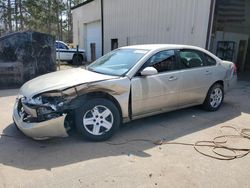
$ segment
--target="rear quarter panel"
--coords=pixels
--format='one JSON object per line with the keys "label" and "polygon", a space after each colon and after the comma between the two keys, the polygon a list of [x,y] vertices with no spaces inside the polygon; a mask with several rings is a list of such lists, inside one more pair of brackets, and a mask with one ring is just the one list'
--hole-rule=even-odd
{"label": "rear quarter panel", "polygon": [[225,61],[221,61],[221,65],[225,68],[226,73],[224,81],[225,85],[224,83],[224,88],[226,92],[229,91],[235,87],[237,83],[238,78],[237,75],[236,68],[233,62]]}

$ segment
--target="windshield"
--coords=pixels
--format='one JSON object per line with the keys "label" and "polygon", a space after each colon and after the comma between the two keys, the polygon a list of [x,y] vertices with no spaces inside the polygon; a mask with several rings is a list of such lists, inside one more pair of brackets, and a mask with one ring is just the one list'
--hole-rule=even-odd
{"label": "windshield", "polygon": [[103,74],[113,75],[117,76],[121,76],[128,72],[148,51],[147,50],[127,49],[118,49],[107,54],[97,60],[88,66],[87,69],[91,71]]}

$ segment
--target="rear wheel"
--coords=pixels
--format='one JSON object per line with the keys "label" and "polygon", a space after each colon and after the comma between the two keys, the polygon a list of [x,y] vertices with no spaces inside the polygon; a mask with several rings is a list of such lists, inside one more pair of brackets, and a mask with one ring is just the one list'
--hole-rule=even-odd
{"label": "rear wheel", "polygon": [[205,100],[203,104],[203,108],[208,111],[217,111],[219,109],[223,102],[224,98],[224,92],[223,87],[222,85],[217,83],[218,84],[215,84],[210,88],[208,92]]}
{"label": "rear wheel", "polygon": [[73,56],[72,63],[74,65],[82,65],[83,61],[83,56],[78,54],[76,54]]}
{"label": "rear wheel", "polygon": [[85,138],[89,140],[96,141],[102,141],[110,138],[116,131],[119,127],[120,123],[120,115],[118,110],[116,106],[110,101],[106,99],[98,98],[94,99],[92,99],[87,102],[83,106],[76,110],[76,126],[78,130],[79,133]]}

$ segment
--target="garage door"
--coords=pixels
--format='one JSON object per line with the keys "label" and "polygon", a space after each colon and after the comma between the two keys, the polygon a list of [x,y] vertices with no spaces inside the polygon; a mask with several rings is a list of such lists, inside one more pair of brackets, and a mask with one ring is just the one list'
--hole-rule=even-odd
{"label": "garage door", "polygon": [[102,44],[101,22],[99,21],[95,22],[93,22],[86,25],[87,27],[86,31],[86,35],[87,43],[86,41],[87,47],[86,45],[87,53],[87,60],[90,61],[94,56],[97,58],[101,57],[102,53]]}

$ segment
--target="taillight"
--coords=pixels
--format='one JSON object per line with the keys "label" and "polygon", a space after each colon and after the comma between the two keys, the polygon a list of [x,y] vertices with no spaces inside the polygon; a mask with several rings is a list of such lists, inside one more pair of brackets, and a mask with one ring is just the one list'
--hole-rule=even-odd
{"label": "taillight", "polygon": [[233,74],[236,75],[237,75],[237,67],[233,62],[233,67],[232,65],[233,70]]}

